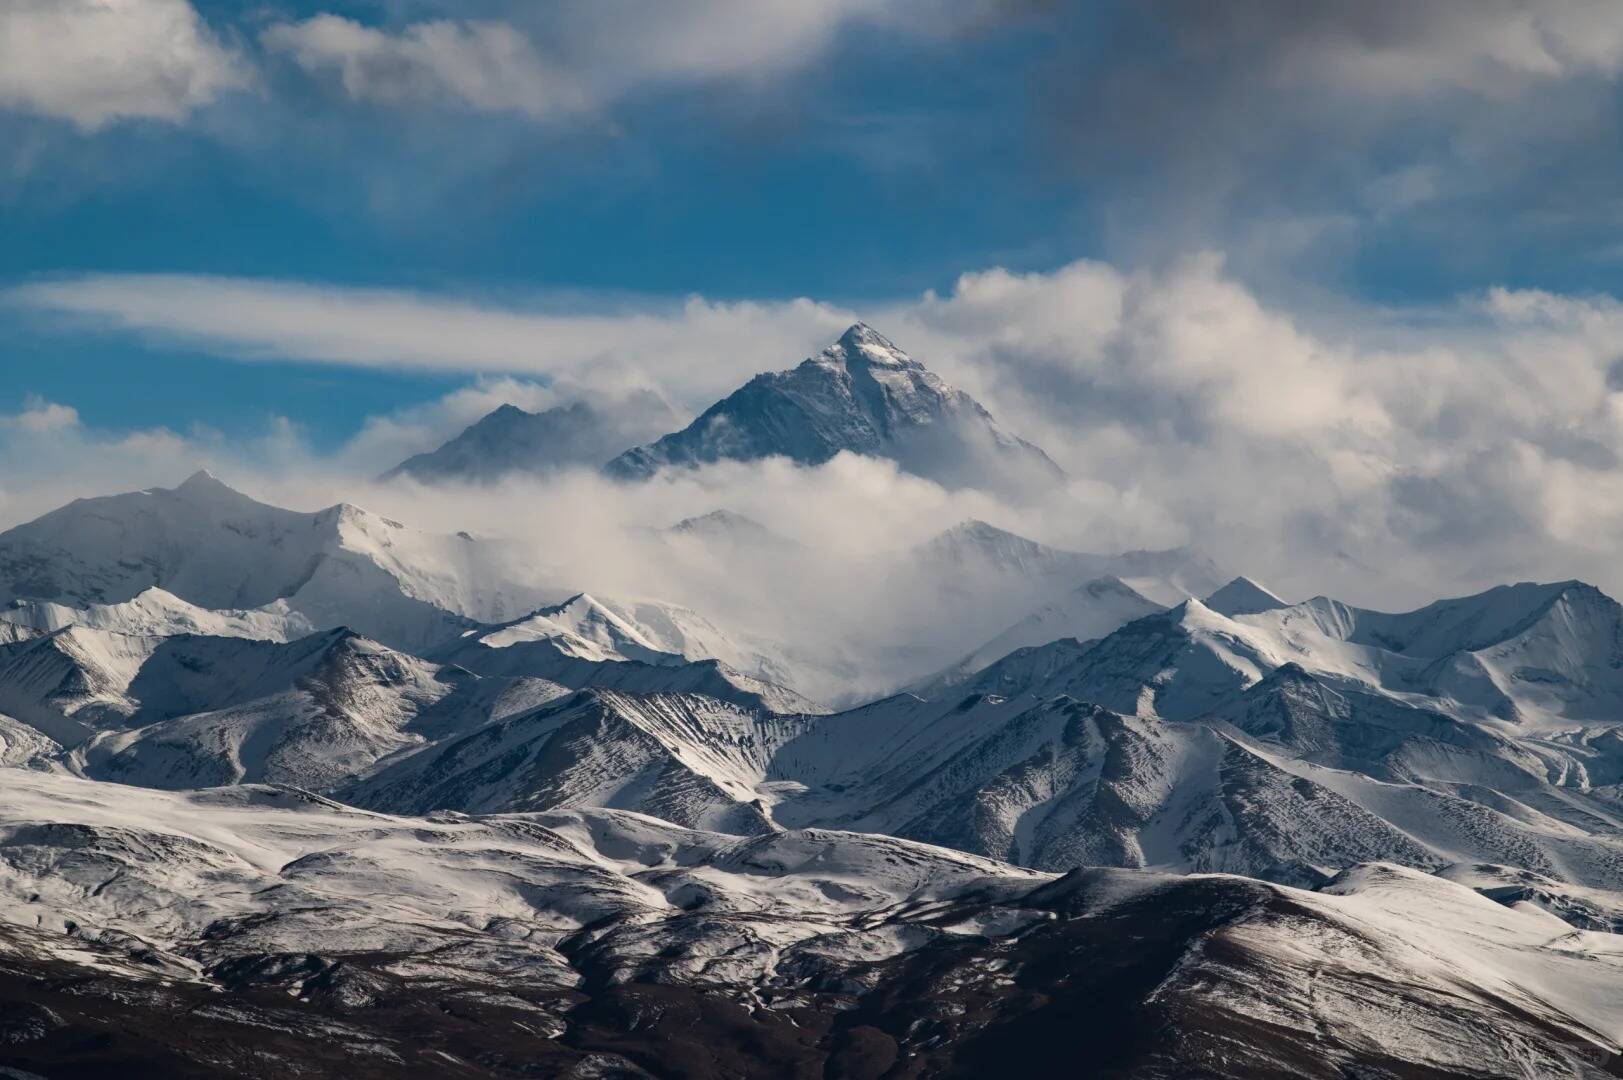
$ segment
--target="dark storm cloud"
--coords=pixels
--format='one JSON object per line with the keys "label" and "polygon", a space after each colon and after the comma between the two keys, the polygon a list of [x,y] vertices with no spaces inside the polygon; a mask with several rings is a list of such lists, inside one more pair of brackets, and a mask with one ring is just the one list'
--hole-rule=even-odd
{"label": "dark storm cloud", "polygon": [[[1226,249],[1235,267],[1257,269],[1384,248],[1389,256],[1500,270],[1502,261],[1545,245],[1601,251],[1614,245],[1620,205],[1617,76],[1623,63],[1623,7],[1608,3],[1493,0],[1331,2],[1157,0],[1123,7],[1104,24],[1074,23],[1045,71],[1043,96],[1056,152],[1099,200],[1108,233],[1120,254],[1155,257],[1206,245]],[[1483,242],[1483,220],[1493,222],[1492,243]]]}

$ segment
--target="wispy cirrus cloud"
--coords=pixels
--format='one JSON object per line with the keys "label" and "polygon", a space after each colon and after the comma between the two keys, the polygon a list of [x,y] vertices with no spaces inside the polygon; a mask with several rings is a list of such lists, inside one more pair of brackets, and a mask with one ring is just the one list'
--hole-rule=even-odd
{"label": "wispy cirrus cloud", "polygon": [[565,1],[543,5],[503,3],[477,5],[478,17],[454,17],[466,9],[446,7],[445,16],[397,25],[368,25],[333,13],[272,25],[259,36],[264,47],[317,77],[328,77],[351,100],[389,104],[455,104],[481,111],[515,112],[537,120],[602,108],[644,88],[727,82],[774,81],[789,77],[825,56],[843,30],[859,26],[918,38],[947,34],[1002,5],[986,0],[965,4],[931,0],[701,0],[691,3],[654,5],[616,0]]}
{"label": "wispy cirrus cloud", "polygon": [[583,88],[572,74],[543,60],[527,35],[507,23],[437,20],[412,24],[394,33],[325,13],[301,22],[273,25],[261,35],[262,44],[272,53],[284,55],[315,77],[335,77],[344,94],[355,100],[389,105],[458,104],[480,111],[511,112],[535,118],[578,110],[588,103]]}
{"label": "wispy cirrus cloud", "polygon": [[655,383],[686,403],[698,402],[786,356],[807,355],[854,319],[850,311],[805,299],[725,302],[693,297],[684,300],[595,298],[576,294],[525,304],[474,301],[392,290],[328,287],[289,282],[181,275],[92,275],[21,285],[4,294],[4,302],[74,320],[78,327],[136,334],[250,360],[296,360],[382,368],[539,376],[611,390],[617,385]]}
{"label": "wispy cirrus cloud", "polygon": [[358,18],[332,11],[267,23],[264,10],[216,11],[212,26],[189,0],[8,0],[0,9],[0,107],[60,118],[89,133],[128,118],[179,122],[229,91],[252,86],[273,89],[264,75],[279,64],[332,88],[341,100],[418,110],[450,107],[543,120],[601,109],[640,89],[735,81],[771,82],[793,75],[825,55],[842,31],[855,25],[921,38],[944,35],[999,8],[996,0],[966,4],[935,0],[720,0],[668,5],[570,0],[543,5],[495,0],[468,5],[431,2],[415,6],[416,20]]}

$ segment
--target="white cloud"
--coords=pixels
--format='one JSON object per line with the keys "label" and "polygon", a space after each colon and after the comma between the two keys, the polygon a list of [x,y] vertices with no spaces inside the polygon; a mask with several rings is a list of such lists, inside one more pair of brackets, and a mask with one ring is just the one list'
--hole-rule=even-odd
{"label": "white cloud", "polygon": [[125,432],[99,431],[83,423],[74,407],[31,396],[18,413],[0,415],[0,520],[8,525],[40,515],[76,497],[102,492],[107,484],[128,490],[187,475],[182,470],[190,456],[188,440],[162,428]]}
{"label": "white cloud", "polygon": [[350,99],[386,103],[451,101],[476,110],[519,113],[538,119],[603,108],[647,86],[782,79],[825,57],[844,28],[866,24],[878,32],[926,36],[949,34],[993,5],[942,0],[703,0],[673,4],[652,4],[623,0],[562,0],[544,5],[509,4],[505,20],[429,20],[383,29],[331,14],[270,26],[260,37],[267,51],[286,55],[308,73],[332,75]]}
{"label": "white cloud", "polygon": [[[1354,600],[1401,604],[1510,579],[1584,577],[1623,592],[1610,547],[1623,519],[1623,360],[1623,302],[1499,289],[1445,307],[1402,313],[1355,308],[1333,320],[1278,309],[1232,278],[1219,258],[1202,255],[1151,273],[1083,261],[1043,275],[992,270],[963,275],[950,293],[869,306],[860,314],[990,407],[1006,427],[1041,444],[1076,478],[1068,495],[1042,507],[981,505],[981,512],[1058,544],[1095,551],[1192,543],[1293,593],[1339,592]],[[487,306],[422,296],[215,279],[102,277],[26,285],[9,300],[243,357],[469,371],[489,377],[441,402],[374,420],[326,470],[364,476],[442,440],[502,400],[535,408],[623,386],[659,386],[688,409],[702,408],[758,371],[785,368],[828,342],[854,314],[807,300],[733,303],[632,301],[567,315],[557,305]],[[802,511],[777,511],[790,528],[809,531],[831,497],[826,484],[807,482]],[[762,475],[745,471],[701,494],[743,511]]]}
{"label": "white cloud", "polygon": [[[660,5],[569,1],[545,5],[507,4],[505,18],[460,18],[450,4],[448,15],[400,25],[371,25],[331,12],[269,25],[258,36],[259,47],[310,75],[329,79],[351,100],[396,105],[449,104],[478,111],[514,113],[538,120],[602,108],[645,86],[784,77],[825,55],[843,28],[859,23],[914,35],[948,33],[979,8],[935,0],[705,0],[701,3]],[[0,106],[66,119],[87,132],[124,119],[182,120],[228,91],[258,84],[254,58],[207,24],[190,0],[5,0],[0,5]]]}
{"label": "white cloud", "polygon": [[300,67],[314,74],[335,74],[349,98],[389,104],[452,101],[478,110],[515,112],[535,117],[578,109],[586,102],[571,74],[547,66],[524,34],[506,23],[433,21],[414,24],[394,34],[326,13],[298,23],[276,25],[266,30],[260,39],[269,51],[288,54]]}
{"label": "white cloud", "polygon": [[177,121],[227,91],[250,85],[251,75],[242,56],[215,37],[187,0],[6,0],[0,7],[0,106],[69,120],[83,130],[94,131],[116,120],[137,118]]}
{"label": "white cloud", "polygon": [[80,424],[79,413],[72,407],[45,400],[36,396],[32,396],[27,399],[23,410],[16,414],[0,416],[0,427],[31,433],[58,431],[75,428]]}
{"label": "white cloud", "polygon": [[854,319],[850,313],[808,300],[723,303],[695,297],[680,303],[644,301],[611,305],[578,299],[567,313],[555,305],[497,306],[394,291],[314,287],[289,283],[172,275],[101,275],[21,286],[4,295],[13,303],[84,318],[107,329],[147,333],[251,359],[296,359],[362,366],[543,376],[606,391],[650,384],[688,405],[723,391],[741,379],[792,356],[808,355]]}
{"label": "white cloud", "polygon": [[580,59],[579,64],[607,92],[619,92],[637,83],[780,75],[799,69],[824,54],[844,26],[866,22],[904,33],[949,29],[967,9],[954,13],[946,4],[883,0],[698,0],[689,3],[650,5],[633,0],[596,0],[590,3],[564,4],[557,9],[559,18],[544,28],[560,37]]}
{"label": "white cloud", "polygon": [[1382,603],[1416,603],[1439,591],[1474,589],[1505,579],[1586,577],[1614,590],[1623,588],[1609,549],[1623,518],[1623,366],[1615,343],[1623,337],[1623,303],[1500,289],[1446,308],[1398,313],[1363,310],[1321,325],[1272,307],[1225,274],[1220,260],[1202,256],[1157,273],[1124,274],[1095,263],[1039,275],[966,274],[952,294],[899,307],[886,318],[897,337],[982,396],[1009,426],[1044,445],[1092,488],[1096,515],[1077,527],[1079,542],[1108,546],[1189,541],[1302,593],[1339,590]]}

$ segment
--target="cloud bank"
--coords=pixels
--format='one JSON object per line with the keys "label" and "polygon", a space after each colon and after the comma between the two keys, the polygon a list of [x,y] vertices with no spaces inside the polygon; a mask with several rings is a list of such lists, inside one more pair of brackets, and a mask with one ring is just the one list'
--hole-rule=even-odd
{"label": "cloud bank", "polygon": [[1591,252],[1598,259],[1610,241],[1618,160],[1618,76],[1623,73],[1623,13],[1604,0],[1342,0],[1305,4],[1279,0],[1157,0],[1122,7],[1102,25],[1104,46],[1080,32],[1055,34],[1041,96],[1054,148],[1084,189],[1108,209],[1103,216],[1117,258],[1159,258],[1198,247],[1222,248],[1255,281],[1266,275],[1273,288],[1291,284],[1306,270],[1320,287],[1405,253],[1395,272],[1479,280]]}
{"label": "cloud bank", "polygon": [[437,106],[516,115],[536,120],[600,109],[647,86],[780,78],[822,57],[845,27],[864,24],[891,32],[928,36],[949,32],[979,11],[979,7],[928,0],[806,0],[758,2],[715,0],[677,5],[565,2],[542,5],[491,2],[446,7],[446,17],[369,24],[333,11],[265,24],[263,11],[224,31],[209,26],[189,0],[10,0],[0,12],[0,105],[66,120],[88,133],[125,118],[178,122],[227,91],[257,84],[267,69],[284,64],[351,101],[384,106]]}
{"label": "cloud bank", "polygon": [[[441,403],[374,419],[338,456],[301,465],[301,474],[322,474],[329,494],[447,436],[503,399],[535,409],[610,387],[654,387],[694,412],[758,371],[787,367],[824,344],[856,313],[988,405],[1006,427],[1044,446],[1074,478],[1066,496],[1039,507],[1006,505],[993,494],[978,494],[975,514],[1063,547],[1100,551],[1190,544],[1297,595],[1334,591],[1351,599],[1401,605],[1511,579],[1584,577],[1623,592],[1610,550],[1623,518],[1623,381],[1615,343],[1623,333],[1623,306],[1616,299],[1498,288],[1439,306],[1392,311],[1368,306],[1310,318],[1264,301],[1208,254],[1155,271],[1129,271],[1087,260],[1047,273],[976,272],[962,276],[951,291],[845,310],[807,300],[718,303],[694,297],[679,307],[627,299],[589,316],[414,296],[212,279],[98,277],[25,286],[8,301],[264,361],[279,357],[373,366],[434,367],[482,373],[485,378]],[[654,512],[624,511],[646,523],[758,502],[759,473],[725,470]],[[826,509],[827,486],[807,480],[807,515],[842,524],[852,515],[916,536],[909,519],[871,507]],[[111,482],[64,466],[52,476],[79,495]],[[759,508],[768,523],[805,531],[799,510]],[[233,462],[229,441],[202,439],[194,456]],[[574,509],[551,517],[550,536],[593,516]],[[238,453],[239,466],[285,492],[286,484]],[[961,498],[937,492],[942,505],[969,516]],[[557,495],[540,489],[529,500],[548,506]]]}
{"label": "cloud bank", "polygon": [[226,92],[250,85],[253,76],[242,55],[211,32],[187,0],[8,0],[0,9],[0,106],[67,120],[84,131],[95,131],[118,119],[144,119],[177,122]]}

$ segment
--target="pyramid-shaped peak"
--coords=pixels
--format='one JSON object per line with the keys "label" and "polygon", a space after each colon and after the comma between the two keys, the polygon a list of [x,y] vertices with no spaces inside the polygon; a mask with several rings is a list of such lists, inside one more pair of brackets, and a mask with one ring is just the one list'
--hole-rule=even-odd
{"label": "pyramid-shaped peak", "polygon": [[979,519],[967,519],[939,533],[921,546],[924,550],[951,551],[975,550],[986,552],[1036,554],[1054,551],[1039,542]]}
{"label": "pyramid-shaped peak", "polygon": [[1252,614],[1281,609],[1289,605],[1262,585],[1244,576],[1238,576],[1206,598],[1205,605],[1212,610],[1229,617]]}
{"label": "pyramid-shaped peak", "polygon": [[170,491],[195,499],[218,499],[229,497],[244,501],[247,497],[219,479],[206,469],[199,469]]}
{"label": "pyramid-shaped peak", "polygon": [[914,361],[891,341],[864,323],[858,322],[844,332],[830,351],[840,353],[848,360],[854,357],[859,357],[873,364],[884,366],[917,365]]}
{"label": "pyramid-shaped peak", "polygon": [[668,528],[666,532],[689,533],[740,532],[748,534],[764,534],[769,531],[764,525],[752,518],[725,508],[718,508],[702,514],[684,518]]}
{"label": "pyramid-shaped peak", "polygon": [[627,451],[606,464],[606,471],[616,479],[644,480],[666,467],[697,467],[725,460],[752,461],[779,456],[804,466],[818,466],[843,453],[893,460],[906,471],[956,488],[975,487],[984,490],[1047,488],[1065,475],[1042,451],[1000,429],[986,408],[909,356],[865,323],[849,327],[836,342],[791,369],[761,373],[699,415],[688,427]]}
{"label": "pyramid-shaped peak", "polygon": [[962,536],[982,539],[1023,538],[1014,533],[991,524],[981,519],[970,518],[950,527],[941,534],[942,537]]}
{"label": "pyramid-shaped peak", "polygon": [[214,489],[228,489],[228,485],[225,484],[212,474],[208,469],[204,468],[194,472],[179,485],[176,490],[190,491]]}
{"label": "pyramid-shaped peak", "polygon": [[838,343],[847,348],[855,348],[864,345],[873,345],[894,349],[894,343],[863,322],[857,322],[848,328],[841,336]]}

